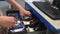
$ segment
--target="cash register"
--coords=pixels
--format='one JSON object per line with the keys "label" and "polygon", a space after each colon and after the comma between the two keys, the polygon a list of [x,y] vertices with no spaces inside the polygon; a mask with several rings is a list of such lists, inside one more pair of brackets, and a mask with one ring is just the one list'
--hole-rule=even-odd
{"label": "cash register", "polygon": [[52,0],[48,0],[48,3],[47,0],[45,2],[41,1],[36,1],[30,2],[26,2],[26,7],[27,7],[31,10],[32,10],[33,13],[45,24],[48,29],[56,34],[57,33],[55,32],[60,33],[60,23],[59,25],[60,21],[60,3],[59,5],[60,1],[60,0],[53,0],[51,5],[50,2]]}

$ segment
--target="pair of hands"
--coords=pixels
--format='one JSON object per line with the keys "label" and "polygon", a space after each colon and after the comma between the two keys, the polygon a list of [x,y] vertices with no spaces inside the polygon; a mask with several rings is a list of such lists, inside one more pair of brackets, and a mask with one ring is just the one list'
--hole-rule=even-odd
{"label": "pair of hands", "polygon": [[[2,27],[7,27],[8,28],[14,26],[14,24],[18,23],[17,22],[15,18],[14,17],[4,16],[0,16],[0,25],[4,26]],[[25,11],[21,10],[20,12],[20,16],[23,17],[24,15],[25,14],[30,16],[31,13],[29,11],[23,10]]]}

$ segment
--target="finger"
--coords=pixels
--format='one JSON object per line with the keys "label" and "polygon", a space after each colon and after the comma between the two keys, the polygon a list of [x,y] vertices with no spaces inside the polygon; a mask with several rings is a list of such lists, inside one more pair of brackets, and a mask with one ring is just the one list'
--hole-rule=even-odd
{"label": "finger", "polygon": [[17,21],[17,20],[14,16],[14,22],[16,25]]}
{"label": "finger", "polygon": [[13,24],[16,24],[17,23],[17,19],[13,17]]}
{"label": "finger", "polygon": [[24,14],[20,14],[20,17],[23,19]]}
{"label": "finger", "polygon": [[9,27],[11,27],[15,25],[16,24],[9,24]]}
{"label": "finger", "polygon": [[29,16],[31,16],[31,12],[29,11],[28,10],[26,14]]}

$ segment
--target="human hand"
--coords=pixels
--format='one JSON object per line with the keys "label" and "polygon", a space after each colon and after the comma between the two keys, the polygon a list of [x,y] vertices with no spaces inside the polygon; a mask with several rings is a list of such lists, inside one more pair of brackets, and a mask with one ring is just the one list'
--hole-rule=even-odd
{"label": "human hand", "polygon": [[4,16],[0,16],[0,25],[4,27],[8,27],[6,28],[12,27],[15,23],[16,25],[16,19],[13,17]]}
{"label": "human hand", "polygon": [[26,10],[20,10],[20,16],[23,17],[25,15],[31,16],[31,12]]}

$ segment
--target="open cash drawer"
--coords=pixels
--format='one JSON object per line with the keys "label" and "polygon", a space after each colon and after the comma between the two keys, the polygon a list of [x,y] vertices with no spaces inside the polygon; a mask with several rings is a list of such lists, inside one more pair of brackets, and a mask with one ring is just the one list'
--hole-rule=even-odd
{"label": "open cash drawer", "polygon": [[[20,32],[15,32],[13,33],[9,31],[8,34],[46,34],[47,30],[47,28],[40,20],[35,14],[33,14],[31,10],[30,10],[32,14],[31,16],[33,20],[34,19],[33,23],[34,21],[33,25],[29,24],[31,25],[23,25],[25,26],[24,31]],[[28,26],[34,29],[34,31],[33,32],[29,32],[26,30],[27,26]],[[8,10],[7,14],[9,12],[14,12],[15,11],[16,12],[18,10]],[[23,22],[23,19],[22,20]]]}

